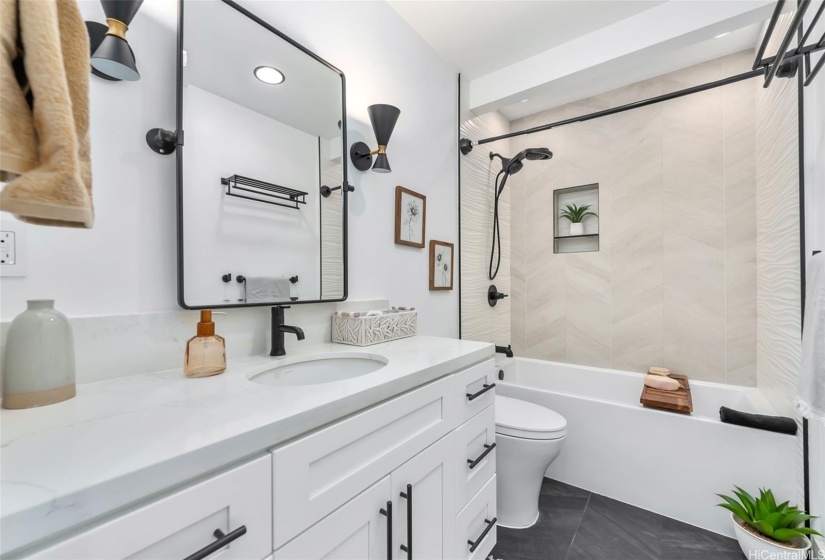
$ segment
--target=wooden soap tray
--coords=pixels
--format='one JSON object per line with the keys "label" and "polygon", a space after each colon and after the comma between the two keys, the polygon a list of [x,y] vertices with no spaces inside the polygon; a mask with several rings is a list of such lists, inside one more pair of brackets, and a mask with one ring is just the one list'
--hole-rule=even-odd
{"label": "wooden soap tray", "polygon": [[693,410],[691,392],[688,378],[684,375],[676,374],[671,374],[670,377],[679,381],[681,386],[678,390],[672,391],[667,391],[644,386],[640,399],[641,404],[646,407],[667,410],[687,414],[691,414]]}

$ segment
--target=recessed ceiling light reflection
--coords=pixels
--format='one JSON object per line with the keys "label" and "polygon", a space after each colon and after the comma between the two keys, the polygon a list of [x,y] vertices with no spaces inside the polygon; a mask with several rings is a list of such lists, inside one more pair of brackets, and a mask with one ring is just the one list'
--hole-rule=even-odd
{"label": "recessed ceiling light reflection", "polygon": [[274,85],[280,84],[284,82],[285,78],[282,72],[275,68],[270,66],[260,66],[254,69],[254,74],[257,79],[267,84]]}

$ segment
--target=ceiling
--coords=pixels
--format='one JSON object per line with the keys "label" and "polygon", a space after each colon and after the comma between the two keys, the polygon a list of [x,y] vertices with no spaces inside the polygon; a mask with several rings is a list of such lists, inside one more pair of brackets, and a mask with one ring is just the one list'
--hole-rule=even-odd
{"label": "ceiling", "polygon": [[729,32],[722,37],[691,42],[684,46],[673,46],[663,53],[660,46],[635,56],[616,58],[600,65],[587,68],[549,83],[545,91],[538,93],[525,92],[522,99],[512,103],[502,102],[497,109],[510,121],[574,101],[602,93],[674,71],[745,50],[753,50],[761,35],[763,23],[756,23]]}
{"label": "ceiling", "polygon": [[454,66],[465,77],[470,79],[489,73],[656,6],[664,2],[659,0],[554,0],[550,1],[520,0],[429,0],[390,0],[389,4],[434,48],[443,59]]}
{"label": "ceiling", "polygon": [[755,48],[762,31],[762,25],[773,9],[774,0],[516,0],[388,0],[390,4],[445,61],[453,65],[467,83],[469,109],[476,114],[497,110],[510,120],[746,49]]}

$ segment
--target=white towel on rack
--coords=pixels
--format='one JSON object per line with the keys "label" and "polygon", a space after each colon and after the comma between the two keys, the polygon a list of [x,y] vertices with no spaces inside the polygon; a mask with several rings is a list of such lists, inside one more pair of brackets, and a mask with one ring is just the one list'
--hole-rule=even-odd
{"label": "white towel on rack", "polygon": [[803,328],[801,365],[796,402],[797,408],[805,418],[816,421],[825,426],[825,252],[812,256],[808,264],[806,287],[805,314]]}
{"label": "white towel on rack", "polygon": [[246,303],[281,302],[290,300],[291,283],[287,277],[246,277]]}

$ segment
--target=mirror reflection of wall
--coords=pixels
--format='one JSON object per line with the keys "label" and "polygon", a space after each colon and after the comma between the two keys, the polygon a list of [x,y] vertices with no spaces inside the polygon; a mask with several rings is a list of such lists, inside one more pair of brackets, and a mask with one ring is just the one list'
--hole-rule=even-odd
{"label": "mirror reflection of wall", "polygon": [[[344,275],[343,233],[344,229],[343,216],[343,203],[344,189],[340,188],[330,192],[328,197],[320,197],[321,233],[321,275],[320,279],[321,299],[334,299],[341,298],[344,291],[343,279]],[[320,166],[320,177],[322,186],[327,186],[332,189],[342,184],[342,170],[341,143],[339,137],[332,140],[319,142]]]}
{"label": "mirror reflection of wall", "polygon": [[[321,185],[333,187],[343,184],[342,149],[343,90],[341,74],[221,0],[200,0],[184,2],[184,49],[182,79],[184,147],[182,172],[183,302],[187,307],[256,304],[343,298],[344,294],[343,189],[332,192],[328,198],[320,195]],[[231,180],[225,186],[220,181],[237,175],[255,181]],[[225,274],[233,275],[228,283]]]}

